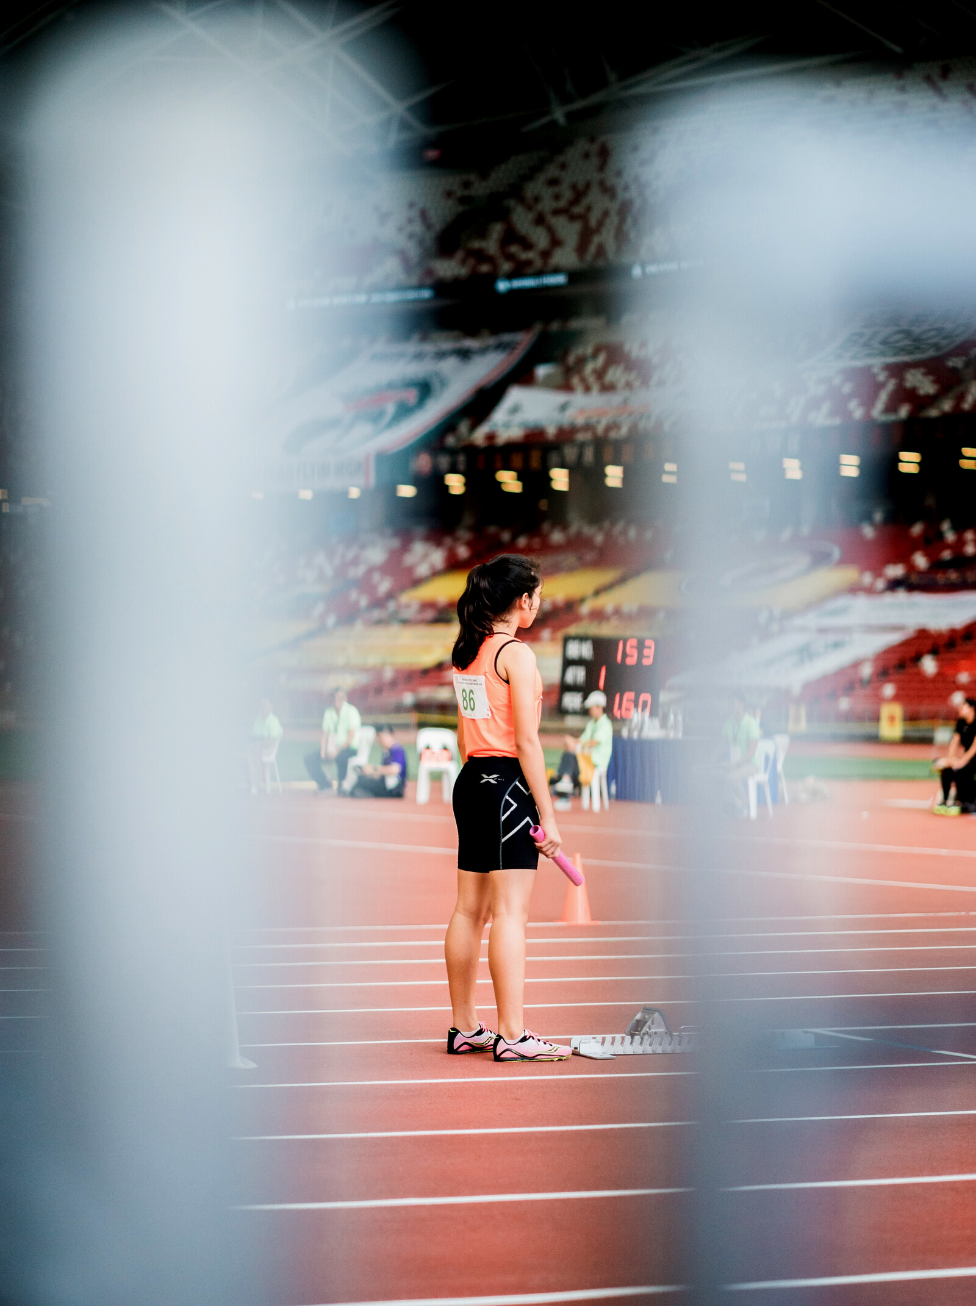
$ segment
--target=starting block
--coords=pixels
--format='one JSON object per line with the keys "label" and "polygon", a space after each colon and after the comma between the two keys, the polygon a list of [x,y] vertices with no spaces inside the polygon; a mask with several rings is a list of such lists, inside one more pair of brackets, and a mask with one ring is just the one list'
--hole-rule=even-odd
{"label": "starting block", "polygon": [[624,1034],[589,1035],[573,1036],[570,1041],[573,1053],[594,1059],[613,1059],[617,1056],[686,1052],[695,1050],[697,1040],[693,1030],[683,1030],[673,1033],[669,1030],[664,1014],[657,1008],[644,1005],[630,1022]]}
{"label": "starting block", "polygon": [[573,1036],[570,1041],[574,1053],[595,1059],[611,1059],[617,1056],[686,1052],[694,1050],[695,1040],[693,1031],[681,1031],[674,1033],[666,1031],[656,1031],[645,1035],[593,1035]]}

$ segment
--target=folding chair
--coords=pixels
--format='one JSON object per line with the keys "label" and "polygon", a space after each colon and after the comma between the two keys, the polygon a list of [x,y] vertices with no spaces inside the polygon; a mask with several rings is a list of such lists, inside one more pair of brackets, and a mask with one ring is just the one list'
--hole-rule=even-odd
{"label": "folding chair", "polygon": [[[416,742],[418,757],[418,776],[416,798],[418,804],[429,803],[431,775],[439,773],[441,777],[443,803],[450,802],[459,768],[460,756],[456,735],[451,729],[426,727],[418,731]],[[431,757],[424,761],[424,750],[430,750],[432,754],[450,751],[450,759]]]}
{"label": "folding chair", "polygon": [[773,736],[776,747],[776,761],[778,780],[778,792],[784,804],[789,804],[788,792],[784,770],[784,764],[790,742],[790,735],[781,733]]}

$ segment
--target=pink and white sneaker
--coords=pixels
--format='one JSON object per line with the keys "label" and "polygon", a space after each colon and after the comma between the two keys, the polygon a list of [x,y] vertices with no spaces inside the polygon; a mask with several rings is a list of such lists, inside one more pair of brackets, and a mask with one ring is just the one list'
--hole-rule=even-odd
{"label": "pink and white sneaker", "polygon": [[495,1033],[480,1023],[478,1030],[472,1034],[465,1034],[453,1026],[448,1032],[447,1049],[448,1054],[462,1054],[466,1053],[490,1051],[497,1037]]}
{"label": "pink and white sneaker", "polygon": [[510,1041],[499,1035],[495,1037],[493,1047],[493,1059],[497,1062],[545,1062],[566,1060],[571,1056],[572,1048],[553,1043],[526,1029],[518,1040]]}

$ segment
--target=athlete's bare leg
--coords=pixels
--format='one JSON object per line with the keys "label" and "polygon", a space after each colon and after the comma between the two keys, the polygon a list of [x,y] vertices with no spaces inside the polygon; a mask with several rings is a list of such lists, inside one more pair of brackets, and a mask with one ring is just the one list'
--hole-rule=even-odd
{"label": "athlete's bare leg", "polygon": [[498,1014],[498,1032],[508,1041],[520,1038],[524,1030],[525,934],[530,898],[536,872],[531,869],[492,870],[485,878],[490,881],[492,925],[489,940],[489,968],[493,984]]}
{"label": "athlete's bare leg", "polygon": [[481,943],[485,926],[491,913],[491,895],[489,881],[495,873],[487,874],[459,870],[457,903],[448,928],[445,943],[445,954],[453,1013],[453,1027],[468,1032],[478,1029],[479,1021],[476,1010],[476,984]]}

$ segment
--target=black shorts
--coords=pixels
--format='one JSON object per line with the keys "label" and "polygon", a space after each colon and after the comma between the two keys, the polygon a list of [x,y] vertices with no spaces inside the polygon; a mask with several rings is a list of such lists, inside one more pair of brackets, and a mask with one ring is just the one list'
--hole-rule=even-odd
{"label": "black shorts", "polygon": [[536,869],[538,865],[538,849],[529,835],[529,828],[539,822],[537,808],[517,758],[494,756],[469,758],[454,784],[453,807],[458,830],[458,869],[483,874],[496,869]]}

